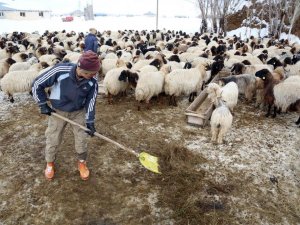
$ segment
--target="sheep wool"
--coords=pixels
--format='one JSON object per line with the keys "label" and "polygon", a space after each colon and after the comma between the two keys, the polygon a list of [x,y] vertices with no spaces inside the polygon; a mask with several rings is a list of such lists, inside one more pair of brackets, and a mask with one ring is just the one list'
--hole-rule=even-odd
{"label": "sheep wool", "polygon": [[223,142],[224,137],[228,132],[230,129],[232,125],[233,117],[230,111],[226,105],[222,103],[212,112],[212,113],[210,121],[212,138],[211,139],[212,142],[217,142],[218,144],[222,144]]}
{"label": "sheep wool", "polygon": [[206,77],[205,65],[199,64],[198,63],[197,67],[186,70],[187,69],[176,69],[167,74],[165,78],[165,85],[164,87],[166,94],[170,95],[179,96],[182,94],[187,95],[191,94],[193,92],[197,92],[199,93]]}

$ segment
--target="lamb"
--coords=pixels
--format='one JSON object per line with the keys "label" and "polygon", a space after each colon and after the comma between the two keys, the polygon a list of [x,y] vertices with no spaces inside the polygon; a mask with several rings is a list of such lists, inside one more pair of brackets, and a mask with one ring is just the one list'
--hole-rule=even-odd
{"label": "lamb", "polygon": [[6,58],[8,59],[1,60],[0,63],[0,78],[1,78],[7,73],[8,73],[9,70],[14,63],[16,63],[16,61],[11,58]]}
{"label": "lamb", "polygon": [[231,81],[232,82],[227,83],[225,86],[221,87],[218,84],[214,83],[210,83],[207,88],[208,96],[210,99],[214,99],[218,97],[221,97],[221,99],[224,103],[229,109],[232,112],[237,103],[238,99],[238,87],[236,83]]}
{"label": "lamb", "polygon": [[40,66],[33,65],[29,70],[21,71],[16,71],[8,72],[0,81],[0,86],[3,92],[5,92],[8,96],[11,103],[15,102],[14,101],[13,95],[14,93],[25,92],[30,92],[31,90],[31,85],[34,79],[39,75],[39,72],[42,68],[42,64],[37,64]]}
{"label": "lamb", "polygon": [[197,67],[186,70],[184,69],[180,69],[174,70],[168,74],[166,75],[165,80],[165,86],[164,84],[165,93],[169,95],[170,97],[169,104],[175,106],[177,106],[176,99],[180,94],[190,95],[189,101],[191,102],[193,97],[191,94],[195,92],[199,93],[200,92],[207,75],[206,76],[205,66],[201,64],[198,64]]}
{"label": "lamb", "polygon": [[223,143],[224,136],[228,133],[232,125],[233,116],[228,108],[224,103],[221,98],[221,93],[219,88],[214,88],[217,87],[213,84],[215,83],[210,83],[207,88],[208,98],[212,101],[215,106],[216,107],[212,113],[210,120],[211,129],[211,133],[212,135],[211,140],[214,144],[216,141],[219,145]]}
{"label": "lamb", "polygon": [[239,94],[244,94],[247,101],[251,101],[256,91],[256,78],[254,75],[248,74],[243,74],[241,75],[235,76],[231,76],[219,78],[219,84],[224,85],[230,82],[235,82],[237,85]]}

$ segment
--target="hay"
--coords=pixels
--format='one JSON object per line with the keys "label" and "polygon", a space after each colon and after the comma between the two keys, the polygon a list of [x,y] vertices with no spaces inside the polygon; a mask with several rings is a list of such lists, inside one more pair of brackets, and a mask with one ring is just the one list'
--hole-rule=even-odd
{"label": "hay", "polygon": [[229,213],[229,207],[225,198],[220,198],[217,202],[214,198],[214,194],[226,194],[230,192],[225,186],[221,186],[206,179],[206,175],[204,171],[196,169],[196,166],[207,162],[207,160],[199,155],[179,145],[173,144],[165,147],[163,152],[153,153],[159,156],[159,162],[162,175],[157,177],[153,180],[155,185],[160,186],[159,195],[159,202],[158,203],[160,207],[167,207],[173,209],[173,216],[177,223],[178,224],[232,224],[233,220],[232,216]]}

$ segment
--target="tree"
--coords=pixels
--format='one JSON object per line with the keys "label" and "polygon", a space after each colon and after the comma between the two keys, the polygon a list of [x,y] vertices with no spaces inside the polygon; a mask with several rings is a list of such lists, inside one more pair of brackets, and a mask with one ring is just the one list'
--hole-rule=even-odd
{"label": "tree", "polygon": [[209,2],[211,1],[207,0],[196,0],[196,4],[200,10],[201,14],[201,20],[200,33],[204,33],[207,32],[208,25],[207,20],[208,16]]}
{"label": "tree", "polygon": [[298,18],[300,14],[300,0],[296,0],[295,3],[294,11],[293,14],[290,24],[288,35],[288,40],[290,40],[291,31],[293,27],[295,22]]}

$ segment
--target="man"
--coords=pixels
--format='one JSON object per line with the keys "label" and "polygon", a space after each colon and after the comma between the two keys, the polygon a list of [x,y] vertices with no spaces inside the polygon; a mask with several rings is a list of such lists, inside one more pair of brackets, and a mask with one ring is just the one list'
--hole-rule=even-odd
{"label": "man", "polygon": [[[92,137],[96,131],[94,125],[95,113],[95,104],[98,92],[98,84],[96,75],[100,68],[100,62],[97,54],[91,51],[88,51],[83,53],[79,59],[77,64],[67,63],[61,63],[56,65],[36,78],[32,85],[32,91],[34,99],[39,105],[41,114],[49,115],[48,126],[45,133],[46,139],[45,158],[47,163],[45,171],[45,177],[50,181],[54,176],[54,162],[59,145],[61,144],[63,131],[68,123],[50,114],[56,112],[61,115],[82,125],[86,124],[89,131],[87,132],[77,126],[72,125],[75,141],[75,147],[78,157],[78,169],[83,180],[87,180],[89,176],[89,170],[86,165],[87,153],[87,133]],[[47,105],[47,97],[45,89],[51,86],[51,93],[49,98],[52,108]]]}
{"label": "man", "polygon": [[90,33],[85,37],[85,46],[84,51],[86,51],[90,50],[96,53],[97,53],[98,45],[98,40],[96,36],[97,30],[95,28],[91,28],[89,29]]}

